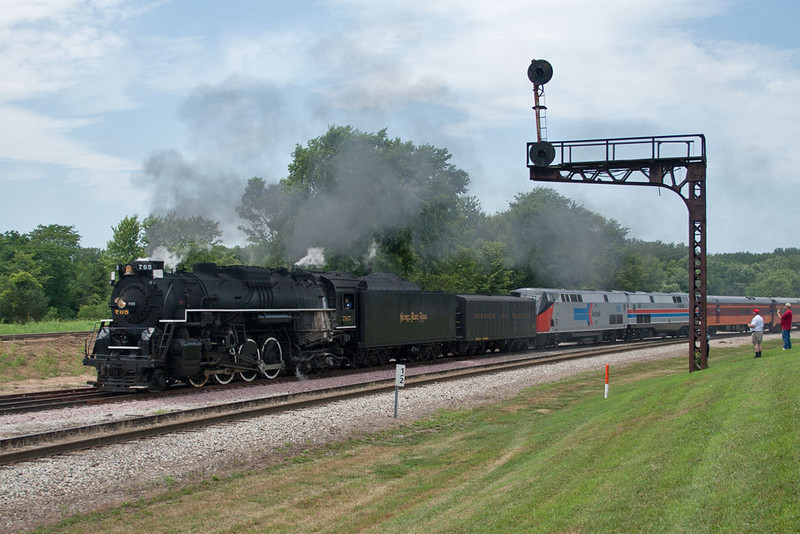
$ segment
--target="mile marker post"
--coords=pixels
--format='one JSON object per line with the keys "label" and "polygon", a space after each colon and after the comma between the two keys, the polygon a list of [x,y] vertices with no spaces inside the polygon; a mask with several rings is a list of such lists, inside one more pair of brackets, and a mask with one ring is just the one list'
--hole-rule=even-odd
{"label": "mile marker post", "polygon": [[399,388],[404,387],[405,381],[405,364],[398,364],[396,368],[395,395],[394,418],[397,418],[398,410],[398,406]]}
{"label": "mile marker post", "polygon": [[609,385],[609,364],[606,364],[605,369],[605,394],[604,398],[608,399]]}

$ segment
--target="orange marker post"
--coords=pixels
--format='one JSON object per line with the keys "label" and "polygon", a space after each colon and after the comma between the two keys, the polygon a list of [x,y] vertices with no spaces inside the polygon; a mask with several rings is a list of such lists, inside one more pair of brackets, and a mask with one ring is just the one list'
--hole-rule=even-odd
{"label": "orange marker post", "polygon": [[609,385],[609,364],[606,364],[605,369],[605,396],[604,398],[608,399]]}

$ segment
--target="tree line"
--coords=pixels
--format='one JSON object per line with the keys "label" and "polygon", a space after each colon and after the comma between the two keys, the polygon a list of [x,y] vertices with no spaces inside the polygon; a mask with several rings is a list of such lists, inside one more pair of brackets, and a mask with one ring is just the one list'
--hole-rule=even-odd
{"label": "tree line", "polygon": [[[502,294],[518,287],[552,287],[638,291],[687,291],[689,282],[687,245],[629,239],[626,228],[589,210],[549,188],[541,187],[516,195],[504,212],[485,214],[478,199],[468,194],[469,174],[453,165],[448,150],[389,137],[385,130],[370,134],[348,126],[332,126],[325,134],[296,147],[285,178],[273,182],[257,176],[246,181],[237,211],[247,245],[225,247],[219,222],[200,216],[182,217],[175,214],[126,215],[114,228],[105,249],[80,247],[80,237],[72,226],[41,225],[25,235],[11,230],[0,235],[0,322],[21,322],[44,319],[99,318],[106,317],[110,272],[119,264],[144,256],[164,259],[175,268],[189,268],[195,261],[295,268],[297,263],[318,270],[339,270],[361,275],[371,272],[390,272],[411,280],[426,289],[456,292]],[[710,294],[796,297],[800,292],[800,249],[791,248],[760,254],[746,252],[708,255],[708,288]],[[324,258],[310,264],[304,260],[310,250],[320,251]]]}

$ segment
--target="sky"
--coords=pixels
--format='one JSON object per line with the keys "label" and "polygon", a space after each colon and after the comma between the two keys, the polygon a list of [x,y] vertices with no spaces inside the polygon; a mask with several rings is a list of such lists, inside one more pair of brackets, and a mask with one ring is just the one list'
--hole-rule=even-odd
{"label": "sky", "polygon": [[[270,183],[286,177],[294,148],[324,134],[330,125],[349,125],[369,133],[386,128],[389,137],[448,149],[454,165],[470,173],[470,191],[488,214],[505,211],[516,195],[544,185],[530,181],[525,156],[526,143],[536,139],[532,86],[525,73],[532,59],[547,59],[555,75],[546,86],[547,137],[550,141],[701,133],[707,138],[707,252],[766,252],[800,245],[796,224],[800,187],[800,150],[796,146],[800,116],[800,44],[794,26],[800,18],[800,3],[793,0],[423,0],[388,2],[369,0],[270,1],[244,0],[5,0],[0,11],[0,231],[27,233],[39,225],[74,225],[83,246],[104,248],[125,216],[173,212],[214,218],[223,224],[225,245],[244,244],[235,212],[248,179],[257,175]],[[660,188],[583,184],[546,184],[577,203],[627,227],[629,238],[687,244],[689,236],[688,211],[678,194]]]}

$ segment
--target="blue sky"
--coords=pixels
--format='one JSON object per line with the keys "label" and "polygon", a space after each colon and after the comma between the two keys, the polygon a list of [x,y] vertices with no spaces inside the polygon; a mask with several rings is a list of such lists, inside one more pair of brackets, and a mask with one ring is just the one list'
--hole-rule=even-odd
{"label": "blue sky", "polygon": [[[235,212],[248,177],[259,176],[273,182],[285,176],[293,147],[325,133],[330,124],[351,125],[369,133],[387,127],[389,136],[449,149],[454,164],[471,174],[471,192],[489,213],[505,210],[515,195],[533,189],[525,164],[525,143],[535,139],[531,86],[525,74],[532,57],[549,60],[555,75],[546,88],[549,139],[554,140],[703,133],[708,139],[708,247],[710,252],[761,251],[800,246],[795,222],[800,192],[800,151],[796,147],[800,117],[800,46],[793,27],[800,18],[800,3],[792,1],[700,0],[531,0],[377,2],[373,0],[296,1],[197,0],[153,1],[6,0],[0,15],[0,231],[28,232],[39,224],[75,225],[84,246],[105,247],[114,226],[126,215],[171,211],[209,216],[222,221],[227,245],[239,242]],[[689,232],[685,205],[676,194],[652,188],[559,184],[553,188],[589,209],[620,222],[636,238],[686,243]]]}

